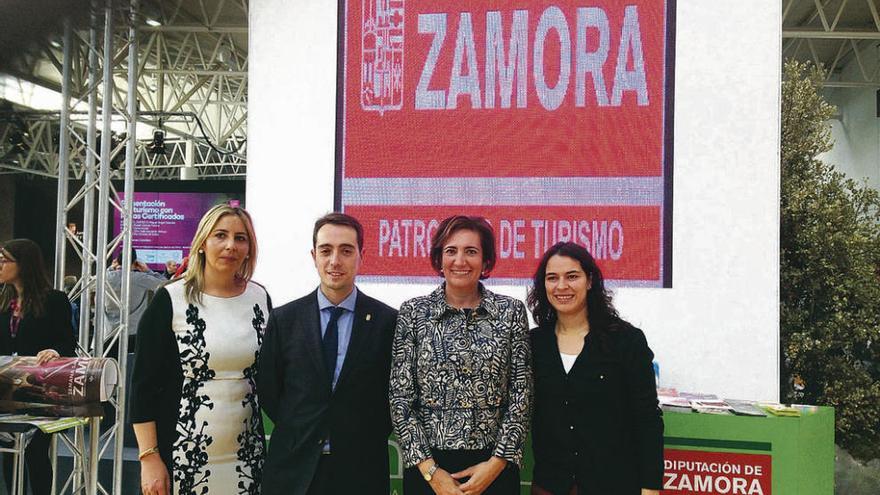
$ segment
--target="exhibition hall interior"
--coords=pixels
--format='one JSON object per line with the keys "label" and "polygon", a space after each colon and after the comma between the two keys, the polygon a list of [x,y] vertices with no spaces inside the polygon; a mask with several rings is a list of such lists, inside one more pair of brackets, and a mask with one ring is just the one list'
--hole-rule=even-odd
{"label": "exhibition hall interior", "polygon": [[[357,288],[396,310],[451,280],[434,262],[434,240],[450,216],[481,218],[494,235],[493,264],[480,273],[479,285],[528,309],[528,327],[542,327],[532,302],[544,254],[559,242],[579,245],[598,268],[613,310],[646,338],[662,427],[662,486],[642,488],[641,494],[880,494],[880,106],[880,0],[744,0],[736,3],[683,0],[5,0],[0,3],[0,427],[0,451],[5,459],[0,494],[152,494],[142,481],[142,462],[160,449],[145,449],[131,422],[143,409],[132,395],[138,324],[205,253],[193,242],[204,214],[219,204],[246,215],[253,235],[251,274],[278,308],[322,286],[315,220],[333,211],[359,219]],[[19,239],[34,247],[52,288],[67,295],[70,351],[47,357],[14,345],[29,300],[12,270],[25,257]],[[405,494],[409,441],[395,429],[388,439],[390,493]],[[519,461],[520,494],[551,493],[537,486],[541,470],[533,425]],[[596,371],[590,402],[614,382],[631,379]],[[270,447],[276,424],[264,409],[255,416]],[[178,493],[215,493],[217,484],[179,485]],[[47,451],[51,468],[30,458]],[[177,434],[190,433],[182,411]]]}

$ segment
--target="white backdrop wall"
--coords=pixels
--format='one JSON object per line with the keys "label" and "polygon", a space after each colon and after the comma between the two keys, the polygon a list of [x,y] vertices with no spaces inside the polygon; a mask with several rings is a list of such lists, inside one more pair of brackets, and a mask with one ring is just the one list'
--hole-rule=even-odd
{"label": "white backdrop wall", "polygon": [[[834,148],[820,158],[833,165],[849,177],[858,181],[864,181],[875,189],[880,189],[880,118],[877,117],[876,88],[830,88],[824,91],[824,95],[830,103],[838,107],[837,115],[830,122],[835,143]],[[873,44],[861,51],[861,59],[868,74],[873,74],[878,66],[877,49]],[[861,76],[861,69],[855,58],[844,68],[841,78],[848,80],[858,80]]]}
{"label": "white backdrop wall", "polygon": [[[618,289],[615,300],[621,315],[644,330],[661,368],[661,384],[685,390],[716,393],[726,397],[771,400],[778,399],[778,314],[779,112],[781,16],[779,3],[762,0],[678,0],[676,14],[673,245],[673,289]],[[314,289],[318,280],[309,255],[313,221],[333,208],[336,79],[337,5],[329,0],[252,0],[250,6],[249,83],[249,168],[246,202],[255,219],[261,251],[256,279],[267,285],[277,306]],[[359,284],[363,290],[393,305],[431,290],[432,286]],[[489,279],[491,289],[523,299],[526,288],[494,286]]]}

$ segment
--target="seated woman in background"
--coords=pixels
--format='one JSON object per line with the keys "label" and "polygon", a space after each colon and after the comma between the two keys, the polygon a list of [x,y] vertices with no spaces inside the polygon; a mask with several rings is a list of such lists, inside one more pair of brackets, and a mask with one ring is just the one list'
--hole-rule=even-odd
{"label": "seated woman in background", "polygon": [[528,296],[528,305],[538,326],[531,335],[535,392],[532,432],[534,465],[532,494],[537,495],[601,494],[606,495],[657,495],[661,487],[663,468],[663,422],[658,403],[652,362],[653,356],[642,331],[621,319],[614,308],[600,271],[588,250],[574,243],[557,243],[545,253],[534,276],[533,285]]}
{"label": "seated woman in background", "polygon": [[[60,356],[74,356],[76,347],[70,303],[65,293],[53,289],[38,245],[29,239],[15,239],[4,243],[0,249],[0,355],[36,356],[41,364]],[[51,488],[52,470],[48,452],[51,437],[37,430],[27,449],[25,455],[31,493],[37,495],[49,494]],[[12,455],[4,455],[3,466],[7,489],[11,486],[14,459]]]}
{"label": "seated woman in background", "polygon": [[531,394],[531,372],[526,313],[523,303],[513,298],[492,293],[481,284],[495,265],[495,241],[491,226],[483,218],[458,215],[442,220],[433,237],[430,254],[432,266],[444,279],[444,283],[430,294],[406,301],[400,309],[393,347],[389,391],[392,420],[405,464],[403,490],[405,494],[486,494],[515,495],[520,491],[519,469],[528,428]]}

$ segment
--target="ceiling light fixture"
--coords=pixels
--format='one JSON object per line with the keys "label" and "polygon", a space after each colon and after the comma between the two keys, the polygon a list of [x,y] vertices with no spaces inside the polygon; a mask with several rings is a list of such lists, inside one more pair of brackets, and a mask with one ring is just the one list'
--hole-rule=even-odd
{"label": "ceiling light fixture", "polygon": [[166,155],[165,138],[165,131],[162,129],[160,121],[160,127],[154,130],[153,135],[153,141],[147,145],[147,149],[151,154],[156,155]]}

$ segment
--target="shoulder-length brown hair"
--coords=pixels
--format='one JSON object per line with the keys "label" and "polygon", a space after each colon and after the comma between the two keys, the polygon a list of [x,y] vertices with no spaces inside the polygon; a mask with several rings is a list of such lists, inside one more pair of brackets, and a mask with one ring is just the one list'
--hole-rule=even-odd
{"label": "shoulder-length brown hair", "polygon": [[8,283],[0,287],[0,308],[6,309],[14,298],[20,296],[22,303],[21,313],[40,317],[45,313],[46,298],[52,287],[45,265],[40,247],[33,241],[29,239],[14,239],[4,243],[0,249],[6,258],[14,261],[18,268],[18,277],[21,282],[22,294],[17,294],[16,289],[13,285]]}
{"label": "shoulder-length brown hair", "polygon": [[201,297],[204,290],[204,276],[206,261],[203,246],[221,218],[228,215],[235,215],[241,220],[245,227],[248,237],[249,251],[248,256],[243,262],[236,275],[241,280],[246,282],[251,279],[256,265],[257,253],[257,242],[252,220],[248,212],[242,208],[231,206],[227,204],[221,204],[213,207],[204,214],[199,223],[191,244],[188,263],[186,271],[183,275],[185,296],[188,303],[201,303]]}
{"label": "shoulder-length brown hair", "polygon": [[432,267],[442,276],[442,261],[444,245],[455,232],[462,230],[469,230],[477,233],[480,239],[484,267],[479,279],[487,279],[496,262],[496,255],[494,230],[485,218],[478,216],[454,215],[443,220],[436,229],[431,241],[430,255]]}

